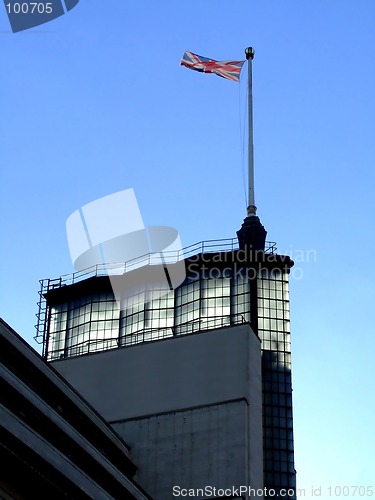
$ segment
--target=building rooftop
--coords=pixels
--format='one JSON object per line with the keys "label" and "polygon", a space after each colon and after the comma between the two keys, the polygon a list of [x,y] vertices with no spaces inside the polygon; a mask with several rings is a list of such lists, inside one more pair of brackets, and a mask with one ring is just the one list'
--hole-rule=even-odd
{"label": "building rooftop", "polygon": [[[35,339],[40,344],[45,343],[46,339],[45,337],[47,318],[46,296],[56,290],[60,290],[64,287],[77,284],[92,278],[105,278],[109,276],[123,275],[139,268],[155,264],[160,263],[160,252],[146,254],[126,262],[114,263],[101,263],[76,272],[63,275],[57,278],[48,278],[40,280],[39,300],[38,304],[37,323],[35,327],[37,331]],[[170,263],[180,262],[198,255],[205,254],[212,254],[226,252],[234,252],[239,250],[238,238],[228,238],[230,239],[207,240],[199,242],[183,248],[181,250],[163,251],[162,256],[163,262]],[[277,250],[275,242],[266,242],[264,253],[267,255],[276,255]],[[197,330],[196,324],[194,328],[190,328],[192,332]],[[161,331],[161,339],[170,334],[163,335]],[[239,323],[242,322],[240,318]]]}

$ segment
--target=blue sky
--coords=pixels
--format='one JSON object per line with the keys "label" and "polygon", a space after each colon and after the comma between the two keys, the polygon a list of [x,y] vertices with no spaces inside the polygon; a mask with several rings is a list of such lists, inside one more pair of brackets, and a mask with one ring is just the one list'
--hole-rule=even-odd
{"label": "blue sky", "polygon": [[178,65],[185,49],[215,59],[242,59],[245,47],[252,45],[256,52],[253,65],[254,125],[256,180],[255,192],[259,215],[268,232],[268,239],[277,242],[280,253],[291,253],[299,270],[291,282],[296,467],[299,488],[306,488],[305,498],[312,498],[311,487],[322,487],[320,498],[330,498],[328,487],[375,486],[375,473],[373,417],[375,406],[372,390],[375,379],[373,314],[374,308],[374,204],[375,37],[374,32],[375,4],[372,0],[339,0],[321,1],[284,0],[177,2],[167,1],[81,0],[77,7],[55,21],[18,34],[11,33],[5,10],[0,10],[1,69],[0,117],[1,261],[1,316],[37,349],[33,339],[39,279],[59,276],[73,271],[65,234],[66,218],[79,207],[98,198],[128,188],[134,188],[146,225],[168,225],[178,228],[184,246],[203,240],[234,237],[245,215],[243,172],[245,161],[241,131],[245,113],[246,77],[240,84],[187,70]]}

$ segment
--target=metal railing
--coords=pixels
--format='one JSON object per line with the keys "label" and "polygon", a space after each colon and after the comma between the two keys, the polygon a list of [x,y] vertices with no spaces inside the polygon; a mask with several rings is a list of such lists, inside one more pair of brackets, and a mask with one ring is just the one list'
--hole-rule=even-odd
{"label": "metal railing", "polygon": [[79,356],[106,350],[121,348],[154,341],[196,333],[199,331],[205,331],[228,326],[233,326],[246,323],[249,324],[241,314],[234,315],[216,316],[211,318],[194,320],[171,327],[151,328],[145,328],[137,332],[125,335],[121,335],[119,327],[119,334],[113,337],[100,339],[97,338],[87,339],[81,342],[73,343],[67,348],[62,348],[48,351],[47,357],[48,361],[63,359],[67,357]]}
{"label": "metal railing", "polygon": [[[91,277],[106,276],[114,274],[123,274],[147,265],[160,264],[161,260],[165,263],[175,263],[195,255],[205,253],[226,252],[238,250],[238,241],[236,237],[231,239],[209,240],[200,242],[183,248],[177,251],[168,251],[149,253],[126,262],[103,264],[97,264],[83,270],[61,276],[55,279],[48,279],[40,280],[45,286],[45,291],[67,285],[73,284]],[[276,243],[272,242],[266,242],[265,254],[276,254]]]}

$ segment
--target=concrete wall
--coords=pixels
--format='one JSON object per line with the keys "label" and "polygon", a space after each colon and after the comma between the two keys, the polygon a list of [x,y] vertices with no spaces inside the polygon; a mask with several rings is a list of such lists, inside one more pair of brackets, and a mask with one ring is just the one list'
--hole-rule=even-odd
{"label": "concrete wall", "polygon": [[181,488],[202,488],[211,485],[221,488],[244,484],[248,462],[247,452],[248,446],[248,403],[244,400],[237,401],[148,417],[112,424],[120,435],[125,437],[132,450],[132,458],[139,468],[135,478],[153,497],[161,500],[172,498],[173,486]]}
{"label": "concrete wall", "polygon": [[240,325],[88,355],[57,361],[53,365],[115,428],[132,449],[132,456],[139,468],[138,480],[156,500],[173,499],[172,488],[176,484],[190,489],[210,485],[222,488],[244,485],[263,488],[262,413],[260,343],[248,325]]}

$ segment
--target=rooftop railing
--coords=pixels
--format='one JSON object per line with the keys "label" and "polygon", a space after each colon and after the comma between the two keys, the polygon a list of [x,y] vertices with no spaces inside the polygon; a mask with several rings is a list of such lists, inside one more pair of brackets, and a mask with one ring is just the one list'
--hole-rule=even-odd
{"label": "rooftop railing", "polygon": [[[44,289],[44,293],[51,289],[73,284],[91,277],[105,276],[115,274],[124,274],[143,266],[156,264],[160,264],[161,260],[166,263],[175,263],[195,255],[206,253],[227,252],[239,249],[237,237],[232,239],[209,240],[200,242],[186,247],[180,250],[167,251],[151,253],[146,254],[126,262],[105,264],[101,263],[73,273],[67,274],[55,279],[48,279],[40,280],[40,284],[44,283],[47,285]],[[265,253],[270,254],[275,254],[277,250],[275,242],[266,242]]]}

